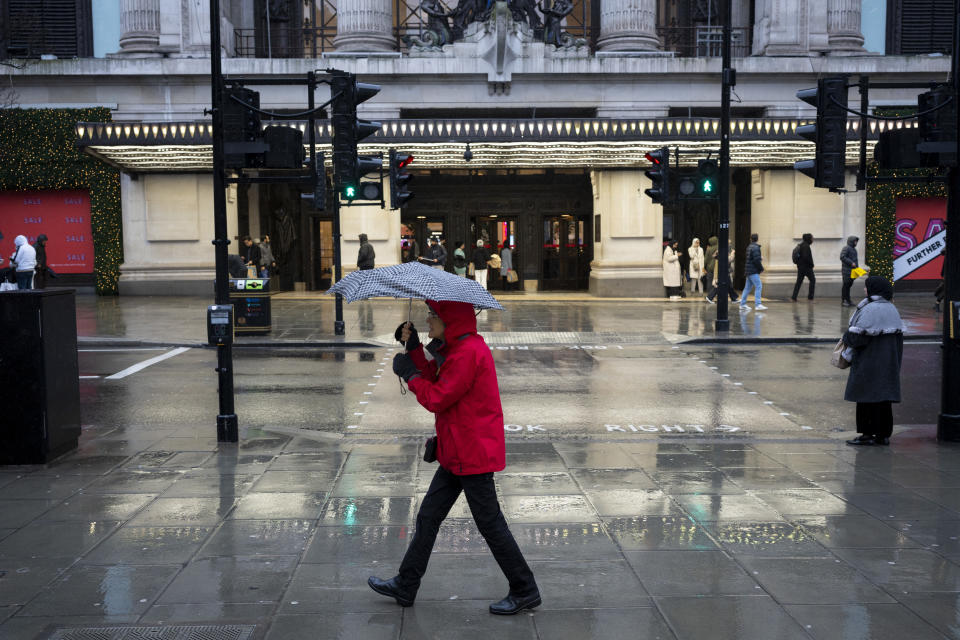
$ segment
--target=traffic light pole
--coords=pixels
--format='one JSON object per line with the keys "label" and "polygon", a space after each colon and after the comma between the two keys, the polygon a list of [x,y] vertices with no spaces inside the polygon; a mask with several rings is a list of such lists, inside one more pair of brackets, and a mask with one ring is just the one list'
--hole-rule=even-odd
{"label": "traffic light pole", "polygon": [[[335,281],[338,282],[342,279],[342,259],[340,213],[341,209],[340,198],[340,194],[335,188],[330,199],[333,210],[333,229],[334,251],[334,273]],[[341,336],[345,334],[345,325],[343,317],[343,297],[338,292],[335,296],[335,335]]]}
{"label": "traffic light pole", "polygon": [[731,104],[731,88],[735,83],[735,72],[731,67],[731,28],[732,0],[724,0],[723,8],[724,15],[722,45],[722,88],[721,103],[719,177],[719,237],[717,263],[718,298],[717,303],[717,316],[714,329],[719,332],[729,332],[729,293],[731,285],[729,277],[729,191],[730,171],[729,167],[730,151],[729,145]]}
{"label": "traffic light pole", "polygon": [[[960,303],[960,167],[955,161],[948,171],[948,192],[944,266],[944,301],[941,400],[941,412],[938,418],[937,438],[942,441],[960,441],[960,396],[957,392],[960,387],[960,327],[957,322]],[[960,0],[955,0],[953,43],[953,52],[951,64],[951,73],[953,100],[955,104],[960,104],[960,40]],[[956,160],[960,161],[960,137],[958,135]],[[956,109],[957,117],[960,124],[960,109]]]}
{"label": "traffic light pole", "polygon": [[[220,0],[210,0],[210,34],[213,142],[213,173],[215,276],[215,301],[217,305],[229,305],[228,258],[228,234],[224,172],[223,86],[221,52],[220,13]],[[228,340],[225,344],[217,344],[217,367],[219,395],[219,412],[217,418],[217,442],[238,442],[238,421],[234,406],[234,391],[232,345]]]}

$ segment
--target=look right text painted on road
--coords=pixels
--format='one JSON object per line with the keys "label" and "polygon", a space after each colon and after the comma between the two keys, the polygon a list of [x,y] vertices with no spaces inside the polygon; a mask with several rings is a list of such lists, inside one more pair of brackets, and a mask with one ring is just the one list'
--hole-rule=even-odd
{"label": "look right text painted on road", "polygon": [[684,424],[658,425],[642,424],[638,425],[628,424],[624,425],[610,424],[605,424],[604,426],[607,432],[657,433],[681,433],[685,434],[726,433],[732,433],[741,431],[740,427],[729,425],[718,425],[714,427],[708,425],[698,424]]}

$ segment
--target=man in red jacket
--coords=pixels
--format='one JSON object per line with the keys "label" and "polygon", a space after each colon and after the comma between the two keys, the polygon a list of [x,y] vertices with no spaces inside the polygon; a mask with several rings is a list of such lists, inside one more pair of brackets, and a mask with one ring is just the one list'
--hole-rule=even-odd
{"label": "man in red jacket", "polygon": [[541,598],[534,577],[508,527],[498,501],[492,473],[505,468],[504,424],[494,362],[489,348],[477,332],[473,306],[467,303],[427,301],[431,311],[428,317],[429,337],[434,339],[427,355],[411,324],[402,325],[401,340],[406,344],[406,352],[394,356],[393,371],[404,378],[422,406],[435,414],[438,468],[418,512],[415,533],[396,576],[386,581],[371,575],[367,583],[375,592],[392,597],[403,607],[412,605],[426,569],[440,525],[459,496],[464,491],[474,520],[509,583],[509,595],[488,607],[492,614],[509,615],[540,606]]}

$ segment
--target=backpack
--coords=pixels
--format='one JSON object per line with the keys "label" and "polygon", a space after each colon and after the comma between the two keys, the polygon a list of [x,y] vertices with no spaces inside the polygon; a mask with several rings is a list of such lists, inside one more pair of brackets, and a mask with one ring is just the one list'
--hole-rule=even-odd
{"label": "backpack", "polygon": [[794,264],[799,264],[801,253],[800,255],[801,244],[797,244],[793,250],[792,255],[792,260]]}
{"label": "backpack", "polygon": [[454,256],[454,267],[459,269],[461,268],[465,268],[467,263],[465,257],[456,253]]}
{"label": "backpack", "polygon": [[501,259],[498,254],[494,253],[490,257],[487,262],[488,266],[493,269],[499,269],[501,266]]}

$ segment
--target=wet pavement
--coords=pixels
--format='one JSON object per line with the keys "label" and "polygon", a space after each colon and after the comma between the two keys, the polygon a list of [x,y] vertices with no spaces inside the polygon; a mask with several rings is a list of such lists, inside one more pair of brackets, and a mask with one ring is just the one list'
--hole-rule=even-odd
{"label": "wet pavement", "polygon": [[[87,343],[79,352],[83,431],[79,450],[47,466],[0,467],[0,633],[2,640],[75,637],[121,637],[89,628],[140,629],[138,637],[160,637],[178,627],[195,627],[196,637],[291,639],[574,638],[901,639],[960,638],[960,448],[933,439],[939,394],[939,346],[918,336],[905,346],[904,403],[895,407],[892,446],[855,449],[842,444],[852,431],[853,406],[841,400],[845,373],[829,367],[830,343],[701,344],[654,337],[653,312],[635,304],[613,305],[613,317],[582,307],[524,302],[509,312],[526,326],[508,326],[491,311],[480,323],[545,336],[542,341],[492,343],[506,415],[507,469],[496,476],[503,511],[539,582],[544,604],[534,612],[504,619],[487,614],[488,604],[504,596],[508,587],[460,499],[444,524],[415,606],[405,610],[365,586],[367,575],[392,576],[409,541],[416,512],[436,467],[421,460],[421,445],[433,422],[389,370],[394,347],[311,349],[261,347],[235,350],[236,407],[242,431],[239,444],[217,444],[215,353],[208,349],[139,348]],[[375,302],[371,335],[392,331],[406,307]],[[549,341],[559,331],[608,336],[609,342]],[[184,311],[152,320],[158,330]]]}
{"label": "wet pavement", "polygon": [[[690,341],[777,341],[837,339],[847,325],[852,309],[840,306],[838,300],[826,299],[815,301],[764,300],[768,310],[741,313],[735,304],[729,308],[729,332],[715,332],[716,307],[699,298],[679,300],[605,300],[578,293],[507,295],[497,296],[506,310],[481,313],[477,325],[490,344],[505,345],[544,344],[674,344]],[[77,296],[78,334],[86,344],[132,343],[197,346],[206,342],[206,309],[212,298],[144,297],[104,297],[81,295]],[[409,317],[410,303],[389,299],[378,299],[344,305],[345,336],[334,336],[335,305],[331,296],[279,294],[272,299],[272,330],[267,336],[238,336],[239,345],[306,343],[323,344],[359,343],[380,346],[391,344],[395,327]],[[912,338],[938,338],[942,332],[942,318],[933,309],[932,294],[901,294],[894,298]],[[413,302],[413,319],[422,316],[422,302]]]}

